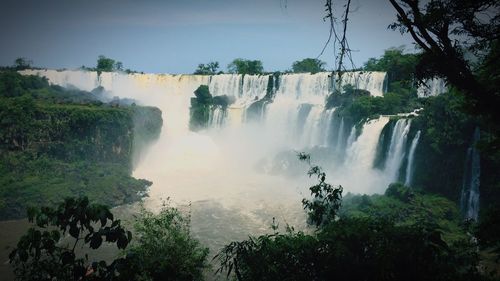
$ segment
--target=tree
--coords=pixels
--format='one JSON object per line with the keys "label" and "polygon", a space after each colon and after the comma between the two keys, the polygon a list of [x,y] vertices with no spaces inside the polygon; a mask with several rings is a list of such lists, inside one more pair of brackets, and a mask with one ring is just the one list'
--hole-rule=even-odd
{"label": "tree", "polygon": [[389,91],[392,91],[391,83],[398,82],[407,88],[411,87],[414,80],[415,71],[418,57],[418,54],[404,54],[404,46],[395,48],[390,48],[384,51],[383,55],[380,59],[371,58],[365,63],[363,69],[367,71],[383,71],[387,72],[389,83]]}
{"label": "tree", "polygon": [[207,85],[201,85],[194,91],[195,97],[191,98],[190,119],[190,129],[195,130],[201,129],[206,127],[208,123],[212,104],[213,104],[213,98],[211,94]]}
{"label": "tree", "polygon": [[108,72],[119,71],[123,70],[123,66],[122,62],[116,61],[114,59],[108,58],[102,55],[101,54],[98,58],[97,62],[96,71],[100,73],[101,72]]}
{"label": "tree", "polygon": [[217,74],[217,70],[219,69],[219,63],[217,62],[210,62],[207,64],[199,64],[197,69],[195,70],[194,74],[199,75],[213,75]]}
{"label": "tree", "polygon": [[[500,119],[500,111],[496,108],[500,101],[500,97],[498,85],[500,80],[498,67],[491,67],[492,58],[498,59],[500,34],[500,2],[493,0],[443,0],[426,2],[425,4],[418,0],[389,0],[398,13],[397,22],[393,23],[390,28],[399,30],[403,33],[409,33],[417,45],[423,50],[416,68],[417,78],[424,79],[436,76],[444,78],[448,83],[462,92],[467,99],[467,108],[469,112],[479,115],[489,125],[493,126],[496,136],[500,134],[500,129],[496,121]],[[487,69],[486,77],[480,75],[482,69]],[[470,56],[474,57],[478,64],[466,58]]]}
{"label": "tree", "polygon": [[[121,225],[120,220],[115,220],[108,207],[96,204],[90,204],[86,197],[79,198],[68,198],[56,207],[43,207],[39,209],[32,208],[28,210],[28,219],[35,224],[20,240],[16,247],[11,253],[9,257],[17,278],[21,280],[104,280],[119,279],[119,271],[124,268],[125,259],[121,258],[114,261],[109,265],[104,261],[89,261],[88,256],[78,257],[76,251],[77,246],[98,249],[104,241],[116,244],[119,249],[124,249],[129,243],[132,237],[131,232],[125,230]],[[64,237],[68,233],[72,241],[68,242]]]}
{"label": "tree", "polygon": [[232,73],[245,74],[260,74],[264,71],[263,68],[262,62],[258,60],[250,60],[238,58],[234,60],[228,65],[228,72]]}
{"label": "tree", "polygon": [[190,221],[189,217],[182,214],[176,209],[165,204],[160,213],[156,215],[143,209],[135,224],[136,239],[128,251],[128,256],[132,259],[133,263],[136,267],[136,279],[143,280],[203,280],[202,274],[207,265],[208,248],[202,247],[199,242],[190,235]]}
{"label": "tree", "polygon": [[311,58],[307,58],[300,61],[295,61],[292,66],[293,72],[298,73],[303,73],[307,72],[314,73],[325,71],[325,67],[326,63],[318,59]]}
{"label": "tree", "polygon": [[342,186],[334,186],[326,182],[326,174],[321,167],[315,165],[311,165],[310,159],[310,155],[303,153],[299,153],[298,156],[299,160],[307,162],[309,164],[310,168],[307,173],[309,177],[315,176],[319,182],[317,184],[310,187],[309,189],[313,198],[311,199],[303,199],[302,203],[304,207],[308,212],[309,222],[317,226],[321,226],[327,224],[335,219],[335,217],[340,207],[342,196]]}
{"label": "tree", "polygon": [[15,70],[22,70],[31,68],[32,61],[28,59],[23,57],[18,57],[20,58],[16,58],[14,62],[14,66]]}
{"label": "tree", "polygon": [[209,89],[207,85],[200,85],[194,92],[195,95],[199,103],[204,104],[210,104],[212,99],[212,95],[210,93]]}

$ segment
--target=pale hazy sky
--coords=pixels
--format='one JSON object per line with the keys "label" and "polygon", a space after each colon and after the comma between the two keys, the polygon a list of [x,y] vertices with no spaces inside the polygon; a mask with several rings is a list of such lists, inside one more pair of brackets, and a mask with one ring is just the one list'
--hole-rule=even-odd
{"label": "pale hazy sky", "polygon": [[[0,39],[0,65],[11,65],[16,57],[27,57],[34,61],[34,65],[51,68],[75,68],[82,65],[95,66],[97,56],[101,54],[123,62],[124,67],[144,72],[191,73],[200,62],[219,61],[224,71],[229,62],[238,57],[262,60],[266,71],[289,69],[294,61],[309,57],[315,57],[319,54],[328,35],[328,24],[323,21],[324,11],[324,0],[122,0],[0,0]],[[384,49],[394,46],[407,45],[409,50],[414,50],[409,37],[387,29],[388,25],[396,19],[395,12],[387,0],[352,0],[353,12],[350,18],[348,35],[355,63],[358,67],[369,58],[381,56]],[[329,68],[333,66],[333,49],[329,48],[321,58],[328,63]],[[333,3],[342,4],[343,0],[338,0]]]}

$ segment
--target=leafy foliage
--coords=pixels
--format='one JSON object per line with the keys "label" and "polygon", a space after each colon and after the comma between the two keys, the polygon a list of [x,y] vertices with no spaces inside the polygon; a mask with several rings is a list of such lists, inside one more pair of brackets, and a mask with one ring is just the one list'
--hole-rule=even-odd
{"label": "leafy foliage", "polygon": [[198,75],[213,75],[218,74],[219,64],[218,62],[210,62],[207,64],[199,64],[197,68],[193,74]]}
{"label": "leafy foliage", "polygon": [[247,74],[260,74],[264,71],[263,66],[261,61],[257,60],[250,60],[238,58],[234,60],[228,65],[228,72],[230,73]]}
{"label": "leafy foliage", "polygon": [[418,59],[418,54],[405,54],[403,47],[387,49],[379,59],[371,58],[366,62],[363,69],[367,71],[383,71],[387,72],[388,78],[388,92],[381,97],[372,97],[368,91],[354,88],[353,86],[348,84],[343,86],[343,91],[335,91],[326,99],[326,108],[339,107],[336,112],[352,123],[356,124],[365,119],[374,118],[380,115],[386,115],[395,114],[403,112],[411,112],[422,107],[422,100],[418,99],[416,91],[415,69]]}
{"label": "leafy foliage", "polygon": [[[34,76],[24,76],[12,71],[2,71],[0,75],[0,214],[0,218],[18,218],[24,215],[24,208],[29,204],[55,203],[67,196],[76,194],[86,195],[97,202],[111,205],[122,204],[139,198],[138,192],[143,190],[152,183],[135,179],[130,176],[133,145],[146,143],[158,138],[162,124],[161,111],[156,108],[105,104],[98,100],[94,93],[67,90],[61,87],[50,86],[45,78]],[[140,153],[140,146],[136,146],[136,152]]]}
{"label": "leafy foliage", "polygon": [[442,232],[443,238],[446,242],[450,243],[459,242],[468,238],[464,230],[461,225],[461,217],[456,204],[448,199],[441,196],[428,193],[409,188],[399,183],[394,183],[389,186],[384,195],[359,195],[347,194],[344,198],[339,216],[345,218],[353,217],[356,218],[373,218],[387,220],[393,222],[397,225],[413,226],[416,225],[426,225]]}
{"label": "leafy foliage", "polygon": [[498,123],[500,115],[496,105],[500,103],[500,95],[498,86],[499,68],[492,65],[492,59],[498,58],[499,48],[500,15],[498,11],[500,7],[500,2],[493,0],[462,1],[446,0],[432,1],[423,3],[417,0],[390,0],[398,15],[397,21],[389,27],[404,33],[409,33],[421,49],[423,50],[416,68],[416,76],[420,79],[435,77],[441,77],[463,94],[466,100],[465,109],[470,113],[479,116],[483,124],[492,137],[488,144],[498,151],[500,140],[500,127]]}
{"label": "leafy foliage", "polygon": [[119,71],[123,70],[123,64],[120,62],[110,58],[108,58],[102,55],[101,54],[98,58],[96,67],[96,71],[101,72],[108,72]]}
{"label": "leafy foliage", "polygon": [[23,57],[18,57],[20,58],[16,58],[14,62],[14,66],[13,66],[15,70],[22,70],[31,68],[32,63],[33,63],[32,61],[28,59]]}
{"label": "leafy foliage", "polygon": [[190,119],[190,130],[198,130],[206,127],[208,123],[211,109],[212,101],[212,95],[210,94],[208,86],[204,85],[201,85],[194,91],[195,97],[191,98]]}
{"label": "leafy foliage", "polygon": [[[355,124],[364,119],[377,117],[382,114],[386,115],[404,112],[410,112],[421,107],[421,101],[416,98],[416,95],[402,88],[394,92],[389,92],[380,97],[370,96],[369,92],[365,90],[355,89],[352,85],[344,85],[344,90],[342,93],[338,91],[333,92],[326,100],[326,108],[340,107],[336,111],[337,113]],[[393,85],[399,87],[399,82],[394,82]]]}
{"label": "leafy foliage", "polygon": [[425,98],[424,105],[424,109],[413,119],[411,129],[413,131],[420,130],[422,134],[419,141],[418,151],[415,155],[415,169],[413,183],[415,187],[446,196],[452,200],[458,202],[462,186],[462,179],[464,172],[465,153],[470,145],[473,132],[477,124],[470,116],[463,112],[463,96],[453,91],[436,97]]}
{"label": "leafy foliage", "polygon": [[[90,261],[87,256],[80,258],[74,250],[78,247],[88,246],[92,249],[98,249],[104,242],[115,243],[120,250],[126,248],[132,238],[132,234],[121,226],[120,220],[115,220],[108,208],[102,205],[90,204],[86,197],[79,198],[68,198],[56,207],[43,207],[39,209],[29,209],[28,214],[29,222],[34,222],[36,226],[29,229],[27,234],[22,237],[17,246],[10,255],[10,262],[13,266],[17,279],[22,280],[109,280],[119,275],[118,271],[124,260],[118,259],[108,265],[105,261]],[[72,242],[67,245],[65,237],[66,233],[70,235]]]}
{"label": "leafy foliage", "polygon": [[129,203],[139,200],[144,192],[153,182],[131,177],[129,163],[116,163],[84,160],[76,161],[61,160],[49,155],[37,155],[27,152],[7,152],[0,155],[0,219],[24,218],[26,208],[31,205],[55,204],[66,197],[75,195],[88,196],[92,201],[112,206]]}
{"label": "leafy foliage", "polygon": [[309,189],[313,198],[311,199],[303,199],[302,203],[304,207],[308,212],[309,221],[316,226],[321,226],[326,224],[335,219],[337,213],[341,203],[342,195],[342,186],[335,187],[332,185],[326,182],[326,173],[318,166],[311,165],[310,160],[310,156],[304,153],[299,153],[298,156],[299,160],[307,162],[310,166],[308,173],[309,178],[313,176],[317,178],[318,183],[310,187]]}
{"label": "leafy foliage", "polygon": [[234,242],[226,246],[216,257],[220,263],[219,272],[226,271],[229,277],[233,271],[237,280],[333,280],[402,280],[477,280],[479,275],[476,268],[477,256],[469,250],[471,245],[464,241],[459,244],[451,246],[442,240],[440,232],[432,228],[420,225],[408,226],[397,225],[386,220],[370,218],[342,218],[325,226],[314,236],[298,232],[265,235],[239,242]]}
{"label": "leafy foliage", "polygon": [[145,210],[142,211],[135,224],[136,240],[128,250],[128,256],[132,263],[137,266],[135,279],[142,280],[203,280],[202,272],[207,266],[208,248],[202,247],[198,241],[191,236],[190,231],[190,221],[189,217],[184,215],[178,210],[165,204],[159,214],[154,214]]}
{"label": "leafy foliage", "polygon": [[500,208],[497,206],[492,206],[485,210],[481,215],[479,223],[477,224],[476,235],[478,239],[480,245],[484,248],[492,248],[500,258],[500,240],[498,235],[500,228]]}
{"label": "leafy foliage", "polygon": [[365,63],[363,69],[367,71],[383,71],[387,72],[389,82],[389,86],[388,90],[391,91],[395,90],[392,84],[394,82],[398,82],[403,87],[408,88],[412,87],[415,80],[415,71],[418,60],[418,54],[404,54],[404,47],[398,47],[396,48],[390,48],[384,51],[384,54],[379,59],[371,58]]}
{"label": "leafy foliage", "polygon": [[190,119],[190,126],[191,130],[197,130],[205,128],[208,124],[211,112],[218,107],[224,110],[231,104],[235,101],[234,98],[225,95],[219,96],[212,96],[207,85],[201,85],[194,91],[195,97],[191,98]]}
{"label": "leafy foliage", "polygon": [[[333,280],[413,280],[484,280],[477,269],[478,257],[475,246],[458,225],[458,212],[455,205],[446,199],[413,191],[399,184],[390,185],[385,195],[363,196],[351,196],[345,199],[348,205],[339,212],[342,189],[333,187],[325,182],[326,175],[317,166],[312,166],[307,174],[318,176],[319,184],[310,188],[313,196],[312,201],[304,199],[303,203],[308,212],[309,218],[319,227],[314,235],[295,231],[288,226],[285,234],[276,233],[252,237],[242,242],[233,242],[225,246],[216,256],[220,266],[217,272],[226,272],[228,279],[233,272],[237,280]],[[310,164],[310,155],[300,152],[298,158]]]}
{"label": "leafy foliage", "polygon": [[295,61],[292,65],[293,72],[298,73],[305,73],[303,72],[315,73],[323,71],[325,71],[325,67],[326,63],[318,59],[311,58],[307,58],[300,61]]}

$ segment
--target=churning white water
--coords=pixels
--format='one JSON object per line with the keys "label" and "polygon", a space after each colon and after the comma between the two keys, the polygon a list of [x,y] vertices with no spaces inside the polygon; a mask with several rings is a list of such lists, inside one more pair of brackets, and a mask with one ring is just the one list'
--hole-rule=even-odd
{"label": "churning white water", "polygon": [[421,132],[419,129],[415,135],[413,139],[410,147],[407,165],[406,170],[405,185],[407,186],[411,186],[413,177],[414,164],[415,153],[419,140]]}
{"label": "churning white water", "polygon": [[440,78],[434,78],[428,80],[417,88],[417,93],[418,97],[427,97],[436,96],[446,92],[448,90],[446,84],[444,80]]}
{"label": "churning white water", "polygon": [[[137,99],[141,104],[156,106],[163,111],[164,126],[159,140],[143,155],[133,173],[135,177],[148,179],[154,182],[145,201],[147,207],[157,209],[168,196],[177,204],[191,203],[193,233],[214,250],[231,240],[245,239],[248,234],[258,234],[268,231],[273,217],[300,228],[305,227],[305,215],[301,205],[301,199],[309,195],[307,188],[313,182],[305,176],[308,166],[295,160],[282,166],[286,168],[291,165],[299,167],[299,176],[265,173],[263,159],[274,159],[280,152],[295,152],[317,148],[322,149],[323,163],[331,183],[342,185],[346,191],[361,193],[383,192],[389,183],[397,179],[399,170],[405,156],[407,137],[411,121],[400,119],[395,125],[385,169],[381,170],[373,168],[378,142],[382,131],[390,119],[384,116],[359,125],[349,124],[335,113],[335,109],[325,109],[325,100],[333,90],[331,73],[301,74],[284,74],[273,77],[273,84],[269,75],[244,75],[226,74],[210,76],[190,75],[143,74],[102,73],[99,77],[93,72],[70,71],[33,70],[22,73],[45,76],[52,83],[67,87],[71,86],[89,91],[101,85],[114,96]],[[190,101],[194,91],[201,85],[208,85],[212,95],[225,95],[234,97],[235,103],[225,110],[219,107],[213,109],[210,115],[209,128],[198,133],[188,130]],[[382,72],[356,72],[344,74],[345,82],[369,91],[373,95],[383,95],[386,74]],[[267,95],[272,84],[273,101],[265,101],[260,113],[261,119],[245,122],[248,106]]]}
{"label": "churning white water", "polygon": [[389,150],[385,165],[385,172],[388,177],[390,182],[396,181],[398,179],[400,166],[405,156],[405,150],[406,146],[407,138],[410,128],[411,120],[401,119],[396,122],[391,139]]}
{"label": "churning white water", "polygon": [[465,218],[470,219],[477,221],[479,212],[480,182],[480,155],[478,150],[476,147],[477,143],[480,139],[480,131],[477,127],[474,132],[472,142],[467,152],[464,170],[464,174],[462,187],[461,202],[461,210]]}

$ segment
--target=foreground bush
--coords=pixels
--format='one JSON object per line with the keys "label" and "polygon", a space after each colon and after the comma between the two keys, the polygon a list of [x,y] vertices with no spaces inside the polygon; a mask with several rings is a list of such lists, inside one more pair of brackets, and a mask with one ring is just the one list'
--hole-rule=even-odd
{"label": "foreground bush", "polygon": [[128,251],[129,255],[136,267],[137,277],[138,280],[203,280],[202,274],[207,265],[208,248],[202,247],[198,241],[191,236],[189,227],[190,222],[189,217],[183,215],[175,207],[164,206],[158,215],[156,215],[144,209],[135,224],[136,240],[131,246]]}

